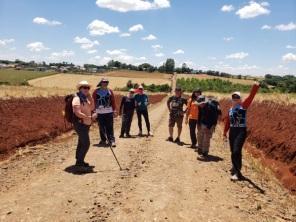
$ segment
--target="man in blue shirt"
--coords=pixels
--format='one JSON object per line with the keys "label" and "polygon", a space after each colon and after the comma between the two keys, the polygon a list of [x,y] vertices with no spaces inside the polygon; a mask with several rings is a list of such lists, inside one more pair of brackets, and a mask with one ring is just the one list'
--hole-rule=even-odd
{"label": "man in blue shirt", "polygon": [[135,101],[136,109],[138,120],[139,134],[137,135],[141,136],[143,135],[142,130],[142,115],[144,117],[148,133],[148,136],[152,136],[149,119],[148,110],[149,100],[148,102],[148,97],[144,92],[143,86],[141,86],[138,88],[138,92],[135,96]]}

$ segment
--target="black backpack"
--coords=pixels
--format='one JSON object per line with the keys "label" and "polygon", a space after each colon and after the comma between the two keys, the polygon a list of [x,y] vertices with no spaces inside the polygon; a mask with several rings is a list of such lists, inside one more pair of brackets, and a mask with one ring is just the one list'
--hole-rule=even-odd
{"label": "black backpack", "polygon": [[215,100],[211,99],[208,102],[208,104],[211,110],[212,116],[213,114],[214,123],[216,124],[218,121],[219,116],[222,114],[221,111],[219,102]]}
{"label": "black backpack", "polygon": [[76,117],[76,116],[73,111],[72,102],[74,98],[77,95],[73,94],[72,94],[65,96],[65,100],[64,98],[65,104],[64,113],[64,117],[67,122],[72,123],[75,121]]}

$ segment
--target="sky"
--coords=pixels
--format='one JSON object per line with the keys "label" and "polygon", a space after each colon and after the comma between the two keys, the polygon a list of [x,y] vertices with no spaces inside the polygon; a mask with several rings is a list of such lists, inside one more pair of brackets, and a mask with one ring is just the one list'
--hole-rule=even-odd
{"label": "sky", "polygon": [[55,62],[67,61],[80,65],[87,63],[102,65],[113,59],[137,65],[146,62],[159,66],[168,58],[174,58],[177,66],[181,66],[184,62],[190,67],[195,69],[223,71],[234,74],[263,75],[268,73],[281,75],[288,74],[296,74],[296,0],[247,1],[241,0],[70,0],[0,0],[0,59]]}

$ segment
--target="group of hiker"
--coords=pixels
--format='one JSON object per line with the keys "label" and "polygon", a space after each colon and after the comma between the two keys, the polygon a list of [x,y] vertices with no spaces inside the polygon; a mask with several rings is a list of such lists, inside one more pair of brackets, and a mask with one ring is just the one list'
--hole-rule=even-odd
{"label": "group of hiker", "polygon": [[[114,118],[118,116],[116,106],[114,93],[108,86],[109,82],[108,79],[103,78],[99,83],[93,93],[90,93],[91,85],[86,81],[81,81],[77,86],[78,92],[69,100],[71,103],[72,114],[68,114],[78,136],[78,141],[76,153],[76,167],[90,167],[84,160],[90,146],[89,130],[93,121],[97,121],[99,128],[100,139],[99,146],[105,146],[116,147],[114,132]],[[167,104],[169,112],[169,133],[168,142],[173,142],[179,145],[185,144],[180,139],[185,117],[185,124],[189,126],[191,142],[190,148],[194,149],[203,158],[208,158],[209,154],[210,142],[218,122],[222,115],[219,102],[212,97],[208,97],[204,96],[201,89],[194,90],[188,99],[184,97],[181,87],[176,87],[173,96],[169,97]],[[225,126],[223,136],[226,141],[228,130],[232,164],[231,173],[231,180],[239,180],[243,178],[241,173],[242,163],[242,148],[247,135],[246,115],[248,107],[250,106],[259,88],[259,83],[254,83],[250,94],[243,102],[240,92],[235,92],[231,94],[232,105],[225,119]],[[122,124],[119,138],[131,138],[130,130],[135,110],[137,114],[139,131],[138,136],[143,136],[142,123],[142,115],[146,124],[147,132],[147,136],[153,136],[150,124],[148,110],[149,102],[148,95],[144,92],[144,88],[140,85],[135,89],[130,89],[127,96],[123,96],[121,102],[119,110],[119,114],[122,118]],[[177,138],[173,137],[175,124],[177,127]]]}

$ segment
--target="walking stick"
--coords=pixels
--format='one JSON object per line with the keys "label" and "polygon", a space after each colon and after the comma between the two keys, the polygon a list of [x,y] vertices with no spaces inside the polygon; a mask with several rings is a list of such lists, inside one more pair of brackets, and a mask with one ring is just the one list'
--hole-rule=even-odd
{"label": "walking stick", "polygon": [[112,145],[111,140],[110,142],[107,136],[107,135],[105,135],[108,141],[110,150],[111,150],[114,157],[120,169],[121,172],[123,170],[118,160],[112,147]]}

